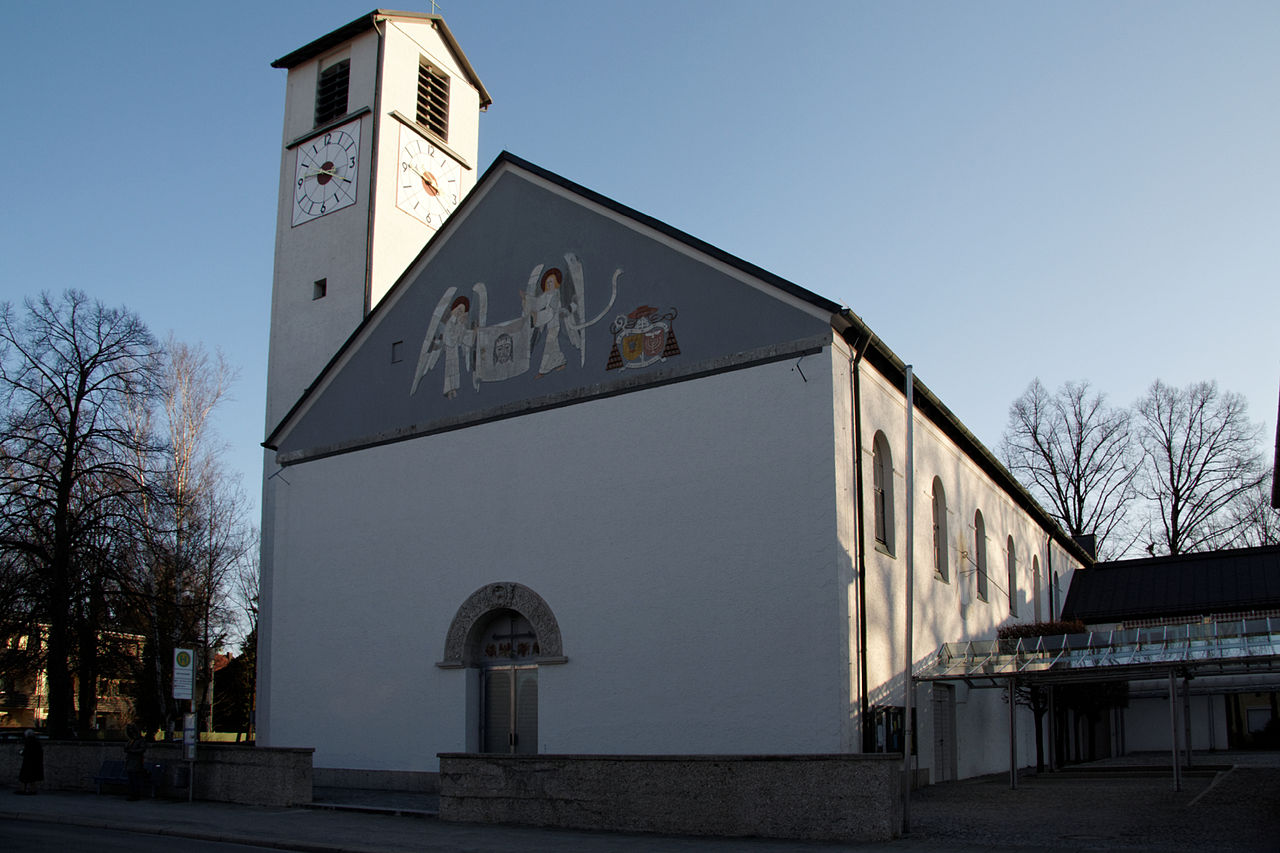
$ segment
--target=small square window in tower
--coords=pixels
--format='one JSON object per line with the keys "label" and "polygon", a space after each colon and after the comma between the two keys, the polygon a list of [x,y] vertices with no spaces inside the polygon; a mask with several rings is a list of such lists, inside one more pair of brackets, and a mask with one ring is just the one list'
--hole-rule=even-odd
{"label": "small square window in tower", "polygon": [[418,78],[417,111],[416,121],[444,141],[448,142],[449,86],[449,79],[447,75],[427,62],[425,58],[420,58]]}
{"label": "small square window in tower", "polygon": [[344,59],[322,69],[318,75],[315,112],[315,123],[316,127],[346,115],[348,108],[348,96],[350,60]]}

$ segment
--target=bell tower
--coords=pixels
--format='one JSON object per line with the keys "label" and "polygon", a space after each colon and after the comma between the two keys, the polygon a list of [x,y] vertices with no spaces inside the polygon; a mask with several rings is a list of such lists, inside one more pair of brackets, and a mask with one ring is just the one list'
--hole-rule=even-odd
{"label": "bell tower", "polygon": [[[274,429],[477,181],[479,114],[492,100],[442,18],[434,14],[375,10],[273,62],[273,67],[287,69],[271,310],[265,431]],[[271,451],[264,452],[258,681],[258,743],[271,746],[272,634],[289,628],[273,619],[277,491],[288,486]]]}
{"label": "bell tower", "polygon": [[267,389],[266,430],[275,427],[366,315],[382,297],[477,180],[478,116],[492,101],[441,16],[433,14],[376,10],[271,63],[288,71],[278,198]]}

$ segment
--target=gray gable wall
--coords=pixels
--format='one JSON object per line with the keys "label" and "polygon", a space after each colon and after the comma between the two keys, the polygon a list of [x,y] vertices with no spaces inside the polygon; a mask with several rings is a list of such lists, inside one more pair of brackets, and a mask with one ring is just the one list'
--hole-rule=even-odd
{"label": "gray gable wall", "polygon": [[491,170],[454,224],[410,270],[324,375],[316,389],[274,434],[272,443],[285,463],[439,431],[814,351],[831,340],[830,317],[821,310],[628,218],[515,167]]}

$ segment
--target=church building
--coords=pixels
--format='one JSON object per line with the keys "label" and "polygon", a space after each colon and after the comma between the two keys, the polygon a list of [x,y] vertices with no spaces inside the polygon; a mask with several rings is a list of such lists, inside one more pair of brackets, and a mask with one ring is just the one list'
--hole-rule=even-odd
{"label": "church building", "polygon": [[[273,289],[263,497],[258,744],[313,748],[316,768],[434,773],[440,753],[667,754],[818,754],[902,751],[909,618],[912,663],[923,661],[943,643],[992,637],[1001,624],[1054,618],[1071,574],[1090,560],[896,355],[848,308],[509,153],[484,167],[477,162],[479,120],[491,97],[438,15],[375,11],[276,61],[288,71]],[[914,752],[921,779],[940,781],[1008,768],[1008,710],[998,693],[938,683],[916,687]],[[1035,760],[1030,716],[1018,727],[1023,765]]]}

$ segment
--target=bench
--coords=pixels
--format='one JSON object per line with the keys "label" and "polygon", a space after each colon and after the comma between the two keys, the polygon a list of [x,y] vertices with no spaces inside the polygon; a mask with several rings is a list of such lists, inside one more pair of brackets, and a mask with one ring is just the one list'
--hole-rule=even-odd
{"label": "bench", "polygon": [[[107,759],[102,761],[98,774],[93,777],[97,793],[101,795],[103,785],[114,785],[127,786],[129,782],[124,760]],[[146,774],[143,785],[143,794],[155,798],[164,781],[165,775],[165,768],[161,763],[144,763]]]}
{"label": "bench", "polygon": [[116,784],[127,785],[128,781],[127,775],[124,769],[124,762],[120,760],[103,760],[98,773],[94,778],[97,793],[101,794],[103,784]]}

